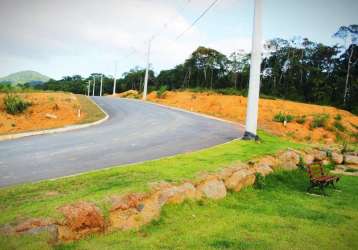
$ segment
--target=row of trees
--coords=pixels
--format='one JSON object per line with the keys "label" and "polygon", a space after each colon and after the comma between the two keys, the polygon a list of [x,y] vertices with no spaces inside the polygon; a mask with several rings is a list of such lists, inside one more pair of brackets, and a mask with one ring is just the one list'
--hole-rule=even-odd
{"label": "row of trees", "polygon": [[[334,35],[342,39],[343,45],[330,46],[314,42],[306,38],[295,38],[288,40],[277,38],[266,42],[262,64],[262,76],[261,93],[267,95],[293,100],[312,103],[334,105],[358,113],[358,48],[357,44],[358,36],[358,25],[342,26]],[[234,93],[246,94],[248,89],[250,62],[250,55],[241,51],[232,53],[229,57],[212,48],[198,47],[185,62],[169,70],[162,70],[156,77],[151,69],[149,73],[149,85],[151,89],[157,89],[161,86],[166,85],[168,89],[175,89],[196,88],[217,90],[218,89],[230,89]],[[70,91],[76,93],[85,93],[87,89],[87,81],[97,76],[99,82],[98,74],[96,73],[85,79],[79,76],[65,77],[59,81],[52,80],[40,87],[46,89]],[[145,70],[136,66],[117,80],[117,92],[125,91],[129,89],[142,90]],[[113,77],[104,76],[104,93],[111,94],[113,89]],[[98,88],[95,93],[100,93]]]}

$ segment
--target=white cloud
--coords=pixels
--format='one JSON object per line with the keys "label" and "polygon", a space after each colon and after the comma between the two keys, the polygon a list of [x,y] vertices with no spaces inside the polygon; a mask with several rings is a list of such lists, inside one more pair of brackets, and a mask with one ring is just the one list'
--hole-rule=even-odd
{"label": "white cloud", "polygon": [[[206,36],[194,27],[184,37],[177,41],[172,41],[192,23],[178,11],[187,4],[184,0],[167,1],[129,0],[131,1],[115,0],[98,1],[94,0],[64,0],[58,1],[36,0],[1,0],[0,11],[2,38],[0,42],[0,76],[21,69],[35,68],[56,78],[72,73],[88,74],[94,71],[98,71],[110,73],[113,61],[131,52],[134,47],[139,53],[128,60],[120,62],[125,70],[132,66],[145,64],[146,41],[152,34],[163,31],[153,42],[152,53],[152,62],[156,70],[173,66],[184,61],[196,47],[206,41]],[[226,50],[234,48],[239,44],[246,46],[246,40],[239,41],[222,39],[212,43],[213,48]],[[208,1],[192,0],[187,5],[198,13],[207,5]],[[218,2],[218,9],[227,8],[233,0],[223,1]],[[170,24],[164,29],[163,25],[169,20]]]}

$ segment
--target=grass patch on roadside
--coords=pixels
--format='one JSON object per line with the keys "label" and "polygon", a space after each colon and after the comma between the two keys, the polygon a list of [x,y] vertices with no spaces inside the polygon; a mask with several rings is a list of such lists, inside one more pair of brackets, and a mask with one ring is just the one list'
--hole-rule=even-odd
{"label": "grass patch on roadside", "polygon": [[305,172],[301,170],[290,172],[279,172],[266,177],[266,187],[261,190],[250,188],[243,190],[239,193],[230,193],[226,198],[219,201],[186,202],[180,205],[170,205],[164,207],[160,219],[138,231],[122,232],[115,232],[100,236],[92,237],[76,242],[57,246],[56,250],[81,249],[182,249],[331,249],[358,249],[358,200],[356,194],[358,190],[358,178],[352,177],[344,177],[338,185],[342,192],[336,192],[331,189],[326,189],[329,196],[319,197],[306,194],[308,179]]}
{"label": "grass patch on roadside", "polygon": [[296,148],[304,146],[261,132],[260,135],[262,142],[243,141],[237,140],[207,149],[199,151],[127,166],[128,167],[116,167],[71,177],[61,179],[44,181],[32,184],[26,184],[3,188],[0,189],[0,225],[6,223],[19,219],[31,217],[55,217],[59,216],[56,208],[62,205],[81,200],[93,201],[103,208],[105,212],[108,211],[108,202],[106,197],[113,194],[119,194],[131,191],[145,191],[148,187],[148,183],[161,180],[176,182],[196,177],[199,172],[208,171],[215,171],[237,161],[246,161],[262,155],[269,154],[288,147]]}
{"label": "grass patch on roadside", "polygon": [[90,123],[104,118],[105,117],[105,113],[100,110],[94,102],[89,99],[89,97],[82,95],[76,95],[81,107],[81,112],[83,112],[87,115],[80,121],[80,124]]}

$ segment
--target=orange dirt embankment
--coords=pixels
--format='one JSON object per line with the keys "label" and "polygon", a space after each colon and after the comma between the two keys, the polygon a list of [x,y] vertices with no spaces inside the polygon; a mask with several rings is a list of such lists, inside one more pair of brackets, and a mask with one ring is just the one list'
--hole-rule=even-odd
{"label": "orange dirt embankment", "polygon": [[[357,141],[357,133],[358,117],[349,112],[332,107],[308,104],[301,103],[283,100],[278,100],[260,99],[259,108],[259,119],[258,124],[260,128],[277,135],[285,136],[302,141],[309,141],[325,143],[331,143],[337,141],[337,139],[343,138],[352,142]],[[168,91],[159,99],[154,91],[148,95],[148,100],[166,105],[173,106],[218,117],[237,122],[244,123],[246,112],[246,97],[215,94],[211,93],[177,92]],[[291,115],[295,117],[306,116],[304,124],[300,124],[294,120],[290,122],[285,126],[281,123],[273,121],[273,117],[280,112]],[[311,128],[312,121],[316,115],[327,114],[329,118],[325,127]],[[334,119],[338,113],[341,117],[340,124],[343,125],[345,131],[339,131],[333,124],[338,121]]]}
{"label": "orange dirt embankment", "polygon": [[4,105],[4,97],[7,96],[3,93],[0,93],[0,134],[18,133],[22,132],[39,130],[62,127],[68,125],[79,123],[86,115],[83,111],[80,118],[78,116],[78,109],[80,108],[80,104],[75,95],[64,93],[17,93],[17,95],[26,100],[31,102],[32,105],[22,114],[12,115],[6,113]]}

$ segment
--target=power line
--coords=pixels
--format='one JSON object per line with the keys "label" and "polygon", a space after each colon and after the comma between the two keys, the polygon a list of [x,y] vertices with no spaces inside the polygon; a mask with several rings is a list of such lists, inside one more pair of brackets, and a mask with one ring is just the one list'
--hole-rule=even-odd
{"label": "power line", "polygon": [[[174,15],[170,18],[169,18],[167,22],[163,24],[162,28],[156,33],[152,36],[152,40],[153,39],[159,36],[163,33],[165,29],[167,29],[170,24],[171,23],[178,19],[179,16],[176,14]],[[186,4],[184,5],[178,10],[179,14],[182,13],[189,4],[192,1],[190,0],[186,0]]]}
{"label": "power line", "polygon": [[179,39],[188,31],[205,15],[219,0],[214,0],[202,13],[199,17],[195,19],[193,23],[186,29],[176,37],[175,41]]}

